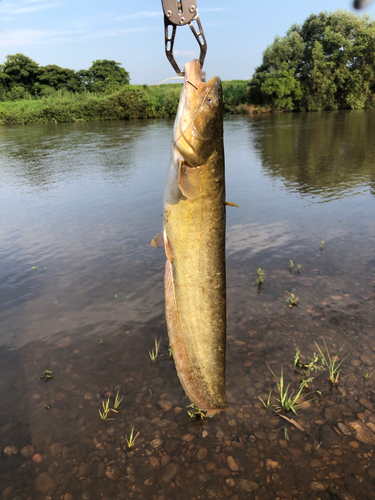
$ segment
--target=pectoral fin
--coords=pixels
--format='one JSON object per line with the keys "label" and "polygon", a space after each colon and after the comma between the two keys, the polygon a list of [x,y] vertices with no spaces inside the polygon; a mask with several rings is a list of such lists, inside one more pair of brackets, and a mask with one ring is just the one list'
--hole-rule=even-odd
{"label": "pectoral fin", "polygon": [[236,204],[232,202],[227,202],[227,200],[224,204],[227,206],[231,206],[239,208],[240,207]]}
{"label": "pectoral fin", "polygon": [[164,245],[164,241],[163,234],[161,231],[156,237],[154,237],[150,244],[150,246],[155,247],[160,247]]}
{"label": "pectoral fin", "polygon": [[178,185],[182,193],[186,198],[191,199],[195,199],[200,195],[199,179],[200,171],[199,167],[192,167],[188,165],[185,161],[180,161],[179,167],[178,180]]}

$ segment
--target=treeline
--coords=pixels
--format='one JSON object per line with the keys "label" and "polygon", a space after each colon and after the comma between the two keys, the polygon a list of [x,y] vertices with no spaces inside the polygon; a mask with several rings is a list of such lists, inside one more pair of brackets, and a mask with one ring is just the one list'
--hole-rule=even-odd
{"label": "treeline", "polygon": [[[57,123],[76,121],[87,121],[142,118],[172,117],[176,115],[182,84],[164,85],[160,87],[147,85],[131,86],[129,73],[117,62],[108,60],[95,60],[89,69],[77,71],[52,65],[41,66],[23,54],[8,55],[5,64],[0,66],[0,115],[0,125],[18,124]],[[223,82],[224,94],[224,108],[226,113],[240,113],[244,112],[247,81]]]}
{"label": "treeline", "polygon": [[10,101],[46,97],[59,90],[65,90],[72,93],[94,92],[99,93],[110,93],[118,90],[123,86],[129,84],[129,73],[117,62],[110,60],[95,60],[89,69],[76,71],[54,65],[40,66],[34,61],[21,53],[13,55],[8,55],[4,64],[0,65],[0,101]]}
{"label": "treeline", "polygon": [[350,12],[339,10],[335,12],[324,12],[310,15],[302,25],[293,25],[284,37],[276,37],[273,43],[265,49],[262,63],[256,70],[248,86],[246,100],[252,104],[269,106],[274,109],[293,111],[307,111],[372,108],[375,104],[375,23],[368,15],[359,16]]}

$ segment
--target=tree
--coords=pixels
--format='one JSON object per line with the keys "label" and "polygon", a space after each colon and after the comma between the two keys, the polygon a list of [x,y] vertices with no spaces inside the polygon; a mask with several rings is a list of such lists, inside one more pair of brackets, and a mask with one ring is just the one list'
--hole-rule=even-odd
{"label": "tree", "polygon": [[82,70],[78,73],[86,85],[87,89],[91,91],[100,91],[98,92],[113,91],[119,89],[121,86],[129,84],[130,80],[129,74],[125,69],[121,67],[121,64],[111,60],[99,60],[93,61],[92,66],[87,70]]}
{"label": "tree", "polygon": [[77,92],[81,90],[81,80],[78,74],[73,70],[65,68],[62,68],[56,65],[48,65],[40,68],[37,82],[42,86],[47,86],[55,90],[66,89],[70,91]]}
{"label": "tree", "polygon": [[14,55],[9,55],[6,57],[6,61],[2,67],[2,84],[7,90],[11,90],[15,86],[24,88],[27,92],[32,93],[34,92],[34,86],[37,80],[40,70],[38,64],[23,54],[18,53]]}
{"label": "tree", "polygon": [[[360,16],[349,12],[339,10],[335,12],[324,12],[310,15],[302,25],[293,25],[287,32],[285,37],[276,37],[273,43],[264,51],[262,63],[256,70],[247,90],[247,101],[256,104],[269,104],[280,109],[314,110],[325,109],[359,109],[373,106],[375,86],[375,22],[367,15]],[[300,93],[297,86],[285,102],[286,95],[277,98],[277,86],[282,94],[292,77],[300,86]]]}

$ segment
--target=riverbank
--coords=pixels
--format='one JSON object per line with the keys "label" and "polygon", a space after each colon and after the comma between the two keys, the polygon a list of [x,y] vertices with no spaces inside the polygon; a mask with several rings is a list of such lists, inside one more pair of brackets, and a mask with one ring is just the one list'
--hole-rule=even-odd
{"label": "riverbank", "polygon": [[[89,93],[73,93],[65,91],[57,91],[50,96],[34,99],[0,102],[0,125],[19,125],[49,123],[61,123],[83,121],[98,121],[166,117],[172,117],[176,115],[182,84],[170,84],[159,87],[155,86],[134,86],[128,85],[111,94]],[[245,114],[269,111],[265,108],[259,108],[246,104],[245,99],[247,81],[243,80],[223,82],[224,104],[224,112],[228,114]]]}

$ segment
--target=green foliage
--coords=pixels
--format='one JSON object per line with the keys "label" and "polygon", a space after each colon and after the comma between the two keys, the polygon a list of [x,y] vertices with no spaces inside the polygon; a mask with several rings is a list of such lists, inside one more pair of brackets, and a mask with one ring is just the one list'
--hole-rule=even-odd
{"label": "green foliage", "polygon": [[313,111],[327,109],[360,109],[374,107],[375,61],[373,56],[375,49],[375,22],[366,14],[360,16],[350,12],[338,10],[334,12],[325,12],[310,15],[302,25],[294,25],[289,29],[284,37],[276,37],[273,43],[264,51],[262,64],[257,68],[248,86],[246,94],[247,102],[258,105],[268,105],[276,109]]}
{"label": "green foliage", "polygon": [[324,338],[323,337],[323,341],[326,352],[326,356],[322,350],[316,342],[314,342],[318,349],[321,356],[322,364],[328,369],[329,373],[329,379],[332,384],[337,384],[338,382],[340,371],[341,373],[340,367],[349,355],[349,352],[338,364],[338,358],[340,353],[345,345],[345,343],[343,344],[336,355],[331,356]]}
{"label": "green foliage", "polygon": [[265,276],[265,271],[260,268],[258,268],[257,271],[258,277],[253,283],[253,285],[259,286],[259,287],[263,284]]}
{"label": "green foliage", "polygon": [[103,92],[110,93],[119,90],[123,86],[129,84],[130,80],[129,74],[125,69],[121,67],[121,64],[111,60],[102,59],[104,60],[97,60],[93,62],[91,67],[87,70],[80,70],[79,75],[83,80],[86,89],[93,92]]}

